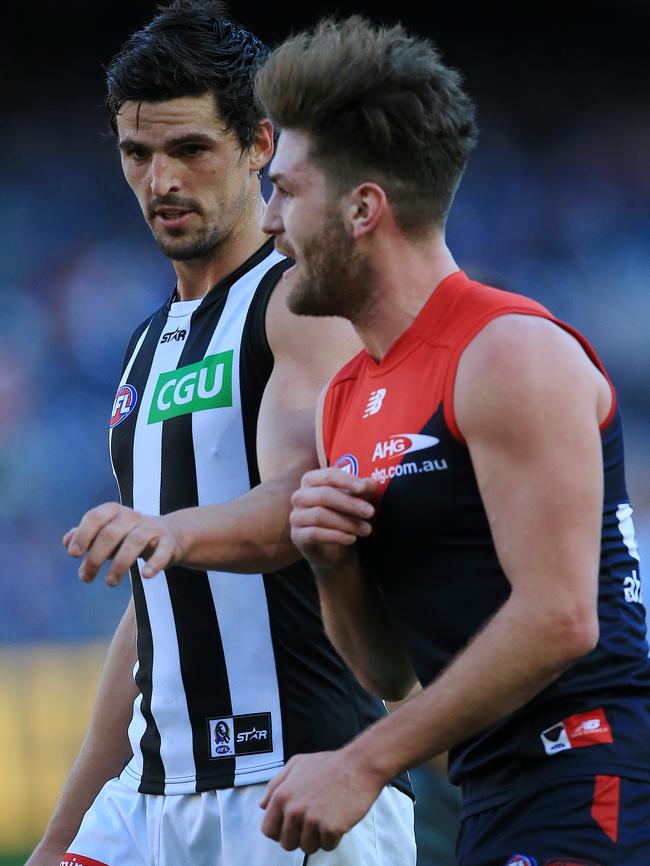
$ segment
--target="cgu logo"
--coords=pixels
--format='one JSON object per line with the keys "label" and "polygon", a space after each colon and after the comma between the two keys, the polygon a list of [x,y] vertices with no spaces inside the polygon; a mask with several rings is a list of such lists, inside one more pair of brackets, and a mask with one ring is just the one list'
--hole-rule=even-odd
{"label": "cgu logo", "polygon": [[394,434],[384,441],[376,443],[372,458],[372,462],[383,459],[396,457],[405,454],[429,448],[439,443],[440,440],[436,437],[422,434]]}
{"label": "cgu logo", "polygon": [[153,424],[178,416],[208,409],[232,406],[232,381],[233,349],[228,351],[205,357],[202,361],[160,375],[156,385],[149,413],[148,423]]}
{"label": "cgu logo", "polygon": [[162,344],[172,341],[180,341],[185,340],[187,331],[179,328],[175,329],[177,330],[164,333],[160,342]]}

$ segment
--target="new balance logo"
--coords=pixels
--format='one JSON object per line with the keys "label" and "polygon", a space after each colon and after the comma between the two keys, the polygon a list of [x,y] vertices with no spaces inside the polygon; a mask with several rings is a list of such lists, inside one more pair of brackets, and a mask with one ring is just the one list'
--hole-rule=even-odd
{"label": "new balance logo", "polygon": [[371,392],[363,417],[363,419],[376,414],[380,411],[384,399],[388,390],[383,387]]}

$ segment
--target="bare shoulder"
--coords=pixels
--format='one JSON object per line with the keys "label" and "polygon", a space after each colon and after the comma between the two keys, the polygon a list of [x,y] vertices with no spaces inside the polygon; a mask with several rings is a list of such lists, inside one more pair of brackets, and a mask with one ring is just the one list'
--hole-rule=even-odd
{"label": "bare shoulder", "polygon": [[269,300],[266,319],[267,338],[276,362],[285,359],[304,364],[318,372],[319,379],[325,376],[328,380],[363,347],[353,327],[347,320],[336,317],[323,317],[297,316],[289,310],[287,303],[289,288],[284,281],[280,279]]}
{"label": "bare shoulder", "polygon": [[475,423],[482,425],[489,421],[499,426],[524,427],[539,420],[539,414],[568,411],[572,406],[577,411],[594,411],[594,416],[600,421],[607,415],[611,401],[611,391],[606,379],[589,357],[580,342],[558,324],[539,316],[514,314],[500,317],[492,321],[470,342],[460,359],[455,385],[454,402],[458,425],[466,436]]}

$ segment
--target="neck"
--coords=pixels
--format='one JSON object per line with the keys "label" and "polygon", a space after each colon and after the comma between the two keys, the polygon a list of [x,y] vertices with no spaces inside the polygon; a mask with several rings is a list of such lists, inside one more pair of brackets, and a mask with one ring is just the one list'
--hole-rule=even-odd
{"label": "neck", "polygon": [[367,351],[375,360],[380,361],[394,343],[415,319],[440,282],[459,269],[446,245],[443,232],[438,233],[416,242],[403,238],[393,238],[391,242],[379,244],[371,257],[376,294],[371,314],[365,322],[353,324]]}
{"label": "neck", "polygon": [[215,285],[238,268],[249,258],[258,251],[269,237],[260,228],[261,219],[265,205],[260,196],[260,202],[252,211],[243,225],[235,226],[206,256],[186,261],[172,261],[177,277],[177,292],[179,300],[192,300],[204,297]]}

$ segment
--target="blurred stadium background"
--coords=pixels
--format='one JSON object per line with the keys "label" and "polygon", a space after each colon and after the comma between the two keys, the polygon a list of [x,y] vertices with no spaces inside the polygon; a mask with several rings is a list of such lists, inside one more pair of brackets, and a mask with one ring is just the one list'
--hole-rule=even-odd
{"label": "blurred stadium background", "polygon": [[[128,587],[82,586],[59,541],[89,506],[116,496],[106,450],[106,428],[123,351],[133,326],[161,302],[172,286],[172,271],[156,250],[122,178],[102,106],[102,68],[129,32],[149,20],[156,4],[140,0],[35,2],[9,5],[2,35],[2,80],[0,302],[4,311],[0,335],[0,542],[3,552],[0,575],[0,863],[17,862],[42,831],[66,771],[81,741],[106,644],[128,599]],[[628,476],[642,555],[650,554],[650,291],[650,70],[647,63],[648,1],[622,0],[545,4],[533,0],[516,11],[504,3],[423,4],[406,1],[399,4],[322,4],[290,17],[281,10],[231,2],[232,14],[272,44],[327,12],[364,12],[377,20],[399,21],[437,41],[447,61],[461,70],[479,108],[481,136],[448,224],[450,245],[465,270],[536,297],[582,330],[596,346],[614,378],[623,407],[628,451]],[[432,853],[445,832],[433,818],[425,783],[418,820],[423,843],[422,866],[445,866],[445,855]]]}

